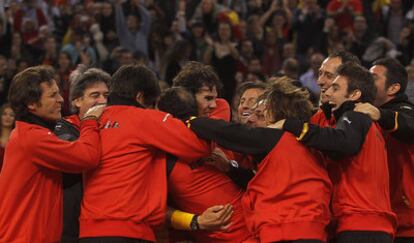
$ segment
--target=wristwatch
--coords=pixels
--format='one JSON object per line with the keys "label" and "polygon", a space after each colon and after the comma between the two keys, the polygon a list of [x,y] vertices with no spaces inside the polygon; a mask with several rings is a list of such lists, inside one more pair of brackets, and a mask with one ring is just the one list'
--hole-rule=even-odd
{"label": "wristwatch", "polygon": [[200,228],[200,224],[199,226],[198,219],[199,215],[195,215],[192,219],[190,225],[191,230],[199,230]]}
{"label": "wristwatch", "polygon": [[239,168],[239,165],[237,161],[233,160],[229,160],[230,165],[234,168]]}

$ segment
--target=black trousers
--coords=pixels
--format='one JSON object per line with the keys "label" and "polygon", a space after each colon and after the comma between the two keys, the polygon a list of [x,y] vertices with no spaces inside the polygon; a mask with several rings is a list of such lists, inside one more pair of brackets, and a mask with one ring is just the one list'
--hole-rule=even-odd
{"label": "black trousers", "polygon": [[395,237],[394,243],[414,243],[414,237],[397,237],[396,239]]}
{"label": "black trousers", "polygon": [[124,237],[93,237],[89,238],[81,238],[79,241],[79,243],[151,243],[151,241],[148,241],[140,239],[136,239]]}
{"label": "black trousers", "polygon": [[364,231],[345,231],[347,232],[342,232],[338,234],[336,238],[333,242],[338,243],[393,243],[393,241],[392,237],[388,234],[384,232]]}

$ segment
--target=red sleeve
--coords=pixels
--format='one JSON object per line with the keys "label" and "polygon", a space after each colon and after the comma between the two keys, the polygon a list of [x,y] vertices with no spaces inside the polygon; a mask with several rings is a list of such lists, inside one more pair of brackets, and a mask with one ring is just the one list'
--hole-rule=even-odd
{"label": "red sleeve", "polygon": [[99,131],[97,121],[93,120],[82,121],[79,140],[71,142],[59,139],[51,132],[45,129],[35,128],[31,130],[31,136],[27,138],[27,142],[28,146],[25,146],[31,156],[34,164],[58,171],[73,173],[77,173],[96,167],[100,160],[101,149]]}
{"label": "red sleeve", "polygon": [[226,100],[221,98],[217,98],[216,101],[216,109],[211,113],[209,118],[216,119],[220,119],[224,120],[228,122],[230,121],[231,113],[231,111],[230,106]]}
{"label": "red sleeve", "polygon": [[211,148],[210,144],[196,136],[182,121],[172,117],[170,114],[155,110],[145,110],[146,119],[140,119],[138,123],[138,127],[141,127],[140,132],[141,139],[143,139],[144,143],[176,156],[186,162],[192,162],[209,155],[211,152]]}

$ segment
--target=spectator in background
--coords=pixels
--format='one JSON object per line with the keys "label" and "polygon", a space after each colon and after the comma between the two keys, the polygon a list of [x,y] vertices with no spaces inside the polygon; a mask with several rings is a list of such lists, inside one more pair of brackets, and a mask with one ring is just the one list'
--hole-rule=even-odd
{"label": "spectator in background", "polygon": [[104,36],[103,42],[106,47],[110,50],[114,48],[119,45],[119,42],[116,30],[116,26],[115,23],[116,23],[114,11],[113,6],[110,2],[103,2],[102,5],[102,11],[99,22],[100,27],[103,32]]}
{"label": "spectator in background", "polygon": [[167,55],[166,65],[165,80],[171,87],[173,82],[174,77],[178,74],[182,67],[190,60],[193,47],[192,46],[190,42],[186,40],[178,40],[174,45]]}
{"label": "spectator in background", "polygon": [[352,31],[353,20],[355,16],[360,15],[363,13],[363,9],[362,5],[361,0],[330,0],[330,1],[327,7],[327,11],[329,16],[334,18],[336,23],[338,26],[340,30],[347,31]]}
{"label": "spectator in background", "polygon": [[220,79],[223,84],[224,89],[224,93],[223,97],[230,103],[231,103],[235,90],[236,86],[236,82],[235,78],[237,61],[239,60],[239,53],[237,49],[237,42],[233,42],[232,33],[232,25],[228,22],[220,22],[218,26],[217,35],[217,39],[211,43],[205,54],[204,61],[205,63],[210,64],[215,68]]}
{"label": "spectator in background", "polygon": [[382,34],[390,40],[396,45],[400,42],[400,32],[404,25],[405,19],[405,14],[403,9],[401,0],[390,0],[390,4],[382,7],[381,16],[381,24],[383,27],[383,32]]}
{"label": "spectator in background", "polygon": [[399,55],[397,59],[405,66],[405,65],[409,65],[414,56],[414,29],[413,24],[408,24],[407,22],[402,28],[400,34],[399,44],[397,46],[397,50]]}
{"label": "spectator in background", "polygon": [[268,30],[267,30],[265,34],[265,38],[264,53],[262,58],[263,72],[264,74],[269,76],[279,71],[281,67],[283,59],[282,58],[282,53],[283,39],[279,37],[275,31],[276,30],[270,29]]}
{"label": "spectator in background", "polygon": [[297,53],[299,57],[304,59],[307,54],[309,49],[317,51],[321,51],[322,49],[321,45],[323,28],[326,15],[325,10],[321,9],[316,0],[304,0],[302,9],[298,9],[294,16],[292,29],[296,32],[296,43]]}
{"label": "spectator in background", "polygon": [[56,64],[58,59],[58,49],[55,37],[51,36],[50,38],[49,36],[43,44],[44,53],[43,54],[39,60],[40,63],[46,65],[50,65],[52,66]]}
{"label": "spectator in background", "polygon": [[117,32],[118,36],[121,46],[131,51],[131,52],[140,51],[144,53],[148,56],[148,37],[150,29],[151,21],[150,15],[146,7],[139,3],[139,1],[132,1],[134,7],[139,13],[132,12],[125,14],[121,4],[123,0],[117,0],[115,5],[116,27]]}
{"label": "spectator in background", "polygon": [[21,7],[15,12],[13,21],[14,27],[14,31],[22,34],[23,44],[29,44],[34,41],[34,39],[38,38],[38,32],[40,27],[48,24],[47,19],[44,13],[38,6],[37,1],[24,0]]}
{"label": "spectator in background", "polygon": [[217,19],[218,14],[227,9],[226,7],[220,4],[218,4],[216,0],[202,0],[197,6],[193,16],[192,17],[191,22],[194,22],[196,20],[201,19],[203,22],[206,29],[209,34],[214,34],[217,30],[218,26]]}
{"label": "spectator in background", "polygon": [[371,28],[368,28],[367,22],[365,17],[363,16],[356,16],[353,21],[353,27],[354,31],[352,32],[348,32],[348,33],[350,40],[350,52],[351,52],[359,58],[361,59],[366,49],[373,41],[375,37],[374,33],[372,32]]}
{"label": "spectator in background", "polygon": [[322,54],[318,53],[313,53],[310,59],[310,67],[307,72],[306,72],[300,76],[300,81],[302,85],[302,86],[307,88],[311,91],[314,96],[319,97],[320,93],[320,89],[317,83],[319,69],[322,63],[325,58]]}
{"label": "spectator in background", "polygon": [[5,148],[10,136],[10,134],[15,124],[15,114],[10,105],[11,104],[5,104],[1,106],[0,111],[0,173],[3,163],[3,159],[5,151]]}
{"label": "spectator in background", "polygon": [[0,105],[4,104],[6,102],[7,98],[8,90],[11,80],[11,78],[7,71],[8,71],[8,62],[6,57],[1,55],[0,56]]}

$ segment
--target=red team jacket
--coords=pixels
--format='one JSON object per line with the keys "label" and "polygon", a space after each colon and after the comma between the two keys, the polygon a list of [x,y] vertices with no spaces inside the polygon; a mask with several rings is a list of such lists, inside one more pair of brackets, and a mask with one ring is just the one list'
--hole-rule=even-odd
{"label": "red team jacket", "polygon": [[154,110],[141,109],[133,106],[117,105],[107,107],[101,118],[102,157],[101,164],[97,169],[88,171],[84,176],[84,196],[81,209],[80,224],[80,237],[95,237],[114,236],[136,238],[152,241],[156,241],[153,229],[161,225],[164,221],[166,211],[167,189],[166,163],[163,151],[174,155],[187,162],[193,161],[206,156],[211,152],[208,144],[201,140],[185,126],[183,122],[174,118],[169,114]]}
{"label": "red team jacket", "polygon": [[325,168],[305,146],[299,143],[291,133],[284,133],[278,143],[259,165],[256,176],[250,182],[242,200],[247,225],[252,234],[263,242],[285,241],[303,239],[318,239],[322,241],[326,240],[325,228],[330,219],[329,205],[332,186]]}
{"label": "red team jacket", "polygon": [[[376,123],[372,123],[369,127],[365,136],[363,145],[360,150],[356,155],[347,157],[339,161],[332,161],[328,159],[325,161],[328,165],[329,175],[334,185],[334,190],[332,202],[332,207],[334,219],[337,224],[336,233],[347,231],[380,231],[393,235],[396,224],[396,219],[395,214],[391,211],[389,188],[389,177],[387,159],[387,152],[385,148],[385,143],[380,131],[379,127]],[[336,127],[335,117],[328,118],[320,109],[311,119],[311,122],[320,127]]]}
{"label": "red team jacket", "polygon": [[17,121],[16,126],[11,135],[7,148],[2,172],[0,178],[0,242],[29,243],[52,243],[60,241],[62,226],[62,207],[63,193],[61,172],[79,173],[86,169],[91,169],[98,165],[100,157],[100,142],[97,122],[93,120],[85,120],[81,126],[81,136],[77,142],[69,142],[59,139],[48,129],[38,125]]}

